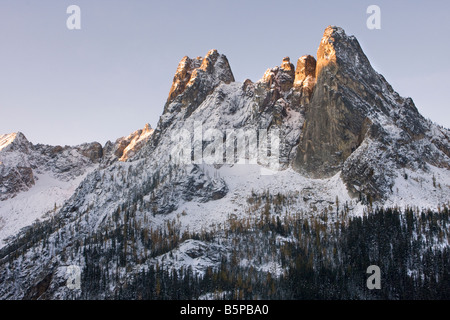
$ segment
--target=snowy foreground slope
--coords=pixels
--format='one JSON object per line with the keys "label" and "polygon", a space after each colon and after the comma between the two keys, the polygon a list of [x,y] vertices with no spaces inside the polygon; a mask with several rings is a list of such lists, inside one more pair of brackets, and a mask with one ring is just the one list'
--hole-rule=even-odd
{"label": "snowy foreground slope", "polygon": [[[236,298],[299,298],[292,288],[281,289],[301,272],[322,270],[345,282],[346,289],[330,291],[330,297],[367,298],[366,294],[358,288],[356,278],[346,277],[343,265],[359,257],[368,263],[390,261],[397,250],[410,253],[399,269],[415,282],[427,271],[416,262],[435,252],[448,264],[448,208],[450,197],[450,131],[420,116],[411,99],[400,97],[371,66],[356,39],[337,27],[327,27],[316,57],[301,56],[295,67],[286,56],[280,67],[269,68],[259,81],[235,82],[228,59],[212,49],[203,59],[184,57],[178,66],[164,111],[155,130],[145,129],[106,145],[96,164],[86,168],[74,179],[62,183],[43,173],[32,183],[14,191],[16,195],[0,202],[0,226],[3,237],[10,236],[37,218],[44,219],[11,238],[0,252],[0,297],[6,299],[174,298],[187,297],[196,298],[225,296]],[[82,287],[73,291],[65,285],[70,265],[81,269]],[[350,246],[362,242],[373,243],[384,240],[376,249],[364,250]],[[427,219],[426,210],[437,213],[438,218]],[[327,286],[314,278],[311,287]],[[391,252],[384,244],[391,241]],[[15,168],[12,159],[7,168]],[[302,293],[314,292],[304,287]],[[266,280],[268,288],[261,287]]]}
{"label": "snowy foreground slope", "polygon": [[21,229],[30,225],[37,220],[42,219],[47,219],[56,212],[73,193],[80,183],[86,176],[88,172],[94,170],[94,167],[75,179],[67,181],[59,180],[48,173],[42,174],[36,174],[36,178],[35,185],[27,191],[22,192],[15,197],[0,202],[0,238],[3,239],[16,235]]}

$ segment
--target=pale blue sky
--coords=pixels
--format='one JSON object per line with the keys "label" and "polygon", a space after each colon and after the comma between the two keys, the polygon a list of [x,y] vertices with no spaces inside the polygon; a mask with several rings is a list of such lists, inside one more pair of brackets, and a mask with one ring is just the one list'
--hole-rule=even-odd
{"label": "pale blue sky", "polygon": [[[303,54],[316,54],[324,29],[329,25],[342,26],[348,34],[355,35],[375,69],[385,77],[401,95],[412,97],[421,113],[439,124],[450,127],[450,114],[448,110],[450,63],[449,59],[450,1],[286,1],[214,0],[203,1],[85,0],[0,0],[0,134],[21,131],[34,143],[70,145],[93,141],[105,142],[126,135],[148,123],[155,127],[163,109],[178,62],[184,56],[203,56],[213,47],[227,56],[237,81],[260,79],[267,68],[280,65],[283,57],[289,56],[294,63]],[[70,31],[66,27],[66,9],[71,3],[81,7],[81,30]],[[381,7],[381,30],[368,30],[366,9],[371,3]]]}

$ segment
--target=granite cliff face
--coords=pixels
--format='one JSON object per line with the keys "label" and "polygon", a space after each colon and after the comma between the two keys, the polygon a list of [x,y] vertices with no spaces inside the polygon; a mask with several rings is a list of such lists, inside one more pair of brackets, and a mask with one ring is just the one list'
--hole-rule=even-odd
{"label": "granite cliff face", "polygon": [[310,55],[306,55],[299,58],[297,62],[297,65],[295,73],[294,88],[299,89],[309,98],[311,95],[315,85],[316,81],[316,59]]}
{"label": "granite cliff face", "polygon": [[[298,171],[316,178],[328,178],[342,170],[341,176],[353,193],[362,193],[372,198],[382,198],[392,190],[394,170],[406,167],[420,168],[427,163],[448,168],[448,151],[440,146],[450,143],[444,129],[440,131],[439,138],[431,139],[435,127],[420,115],[411,99],[400,97],[380,74],[373,69],[358,42],[353,36],[347,36],[341,28],[329,26],[325,31],[317,52],[317,63],[315,73],[316,81],[310,102],[305,105],[305,123],[293,165]],[[367,153],[377,157],[366,158]],[[423,153],[424,144],[427,151]]]}
{"label": "granite cliff face", "polygon": [[[311,101],[307,106],[305,125],[294,164],[297,169],[308,173],[317,178],[328,177],[333,175],[340,170],[344,162],[348,157],[361,143],[366,133],[369,119],[367,115],[373,101],[367,101],[366,91],[371,89],[363,84],[380,84],[378,76],[372,68],[356,40],[357,39],[347,37],[340,28],[327,27],[317,52],[317,61],[315,73],[316,83]],[[356,104],[349,100],[352,96],[361,98],[362,102]],[[372,79],[364,79],[361,72],[365,72]],[[355,68],[352,63],[358,63]]]}

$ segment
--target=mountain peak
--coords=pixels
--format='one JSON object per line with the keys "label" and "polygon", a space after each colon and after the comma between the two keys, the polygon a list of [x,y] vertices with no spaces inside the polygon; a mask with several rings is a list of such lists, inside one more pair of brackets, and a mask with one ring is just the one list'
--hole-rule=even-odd
{"label": "mountain peak", "polygon": [[174,76],[173,81],[171,88],[169,92],[169,96],[167,100],[167,104],[171,102],[180,94],[185,90],[187,84],[191,78],[192,73],[195,69],[200,67],[201,63],[201,58],[199,57],[192,59],[187,56],[184,56],[179,63],[176,72]]}
{"label": "mountain peak", "polygon": [[369,84],[373,81],[379,82],[373,76],[375,72],[372,67],[367,57],[363,51],[357,39],[353,36],[348,36],[342,28],[334,26],[328,26],[325,30],[318,49],[317,52],[317,56],[316,79],[320,76],[321,72],[325,71],[331,74],[336,74],[339,68],[344,73],[349,74],[354,77],[358,78],[359,81],[363,81]]}
{"label": "mountain peak", "polygon": [[7,151],[12,151],[17,149],[21,149],[27,151],[28,149],[29,142],[23,133],[19,132],[14,132],[16,133],[6,134],[0,135],[0,151],[4,150]]}
{"label": "mountain peak", "polygon": [[199,57],[192,59],[187,56],[183,57],[178,65],[177,70],[174,76],[173,81],[166,104],[166,106],[173,102],[176,98],[190,88],[195,86],[195,84],[201,79],[206,80],[203,78],[210,77],[209,81],[216,84],[222,81],[226,83],[234,82],[235,80],[228,61],[225,55],[220,54],[216,49],[212,49],[207,53],[203,59]]}
{"label": "mountain peak", "polygon": [[336,65],[335,35],[338,27],[329,26],[325,30],[317,52],[317,58],[316,79],[320,73],[325,66],[332,65]]}
{"label": "mountain peak", "polygon": [[149,132],[153,130],[150,124],[148,123],[146,123],[144,127],[143,132]]}
{"label": "mountain peak", "polygon": [[290,62],[290,58],[288,57],[284,57],[282,61],[281,68],[285,70],[286,71],[295,71],[295,69],[294,65]]}
{"label": "mountain peak", "polygon": [[208,52],[204,58],[200,67],[200,69],[205,71],[208,72],[212,72],[215,64],[220,55],[216,49],[213,49],[209,51]]}

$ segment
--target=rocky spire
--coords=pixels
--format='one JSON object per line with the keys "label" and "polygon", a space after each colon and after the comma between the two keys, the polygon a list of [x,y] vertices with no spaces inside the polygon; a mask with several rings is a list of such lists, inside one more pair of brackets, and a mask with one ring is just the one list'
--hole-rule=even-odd
{"label": "rocky spire", "polygon": [[262,78],[259,82],[265,84],[270,88],[275,89],[279,94],[288,92],[292,88],[295,76],[295,69],[294,65],[290,62],[290,58],[288,57],[283,58],[280,68],[279,66],[269,69],[267,69]]}
{"label": "rocky spire", "polygon": [[187,84],[191,78],[192,73],[195,69],[200,67],[202,59],[200,56],[195,59],[191,59],[186,55],[179,63],[177,68],[169,94],[167,101],[167,104],[171,102],[180,94],[185,90]]}
{"label": "rocky spire", "polygon": [[282,61],[281,68],[285,70],[283,71],[291,72],[291,76],[292,74],[293,76],[295,69],[294,65],[290,62],[290,58],[288,57],[284,57]]}
{"label": "rocky spire", "polygon": [[304,55],[298,59],[296,68],[295,73],[294,88],[300,89],[309,96],[311,96],[316,80],[316,60],[313,56],[309,55]]}
{"label": "rocky spire", "polygon": [[168,105],[175,101],[180,95],[185,94],[185,97],[179,101],[192,102],[198,98],[191,96],[198,89],[203,90],[195,85],[199,85],[209,92],[222,82],[227,83],[234,82],[235,80],[226,56],[219,54],[217,50],[214,49],[209,51],[203,59],[199,57],[192,59],[186,56],[181,59],[176,72],[173,81],[166,104],[166,110]]}
{"label": "rocky spire", "polygon": [[[305,116],[305,123],[294,165],[301,171],[305,172],[316,178],[329,177],[339,171],[343,163],[360,144],[371,123],[369,119],[365,120],[368,112],[364,110],[358,110],[357,106],[365,105],[365,100],[360,103],[350,102],[351,97],[364,97],[366,93],[359,78],[363,72],[373,78],[373,83],[379,82],[377,74],[368,63],[358,64],[363,61],[365,56],[354,37],[348,37],[340,27],[329,26],[325,30],[317,52],[317,59],[315,71],[315,90]],[[299,83],[306,72],[300,72],[302,68],[302,61],[296,71]],[[309,68],[309,76],[312,77],[312,59],[309,59],[311,64]],[[338,89],[345,86],[345,91]]]}
{"label": "rocky spire", "polygon": [[[386,161],[378,163],[376,168],[373,159],[357,155],[363,147],[368,148],[370,141],[385,141],[390,134],[380,123],[380,119],[392,119],[392,114],[400,113],[396,124],[402,131],[404,141],[413,141],[423,138],[426,130],[425,121],[419,113],[410,99],[404,99],[397,94],[381,75],[374,70],[355,37],[346,35],[343,29],[329,25],[325,30],[318,49],[315,73],[315,85],[311,99],[306,107],[305,120],[293,166],[297,170],[315,178],[329,178],[341,170],[341,176],[351,192],[355,193],[360,192],[371,195],[374,199],[382,196],[388,183],[387,172],[392,169],[385,167]],[[307,71],[302,72],[303,62],[299,62],[297,68],[295,86],[299,86]],[[308,71],[308,76],[312,77],[313,63],[311,58],[310,68],[305,67]],[[373,173],[378,170],[386,173],[378,176]]]}
{"label": "rocky spire", "polygon": [[318,49],[317,54],[316,79],[324,67],[329,65],[333,67],[336,63],[336,50],[335,46],[336,40],[336,36],[341,29],[333,26],[328,26],[325,30]]}
{"label": "rocky spire", "polygon": [[318,79],[323,72],[327,72],[331,75],[339,73],[345,75],[361,82],[365,85],[372,86],[382,86],[381,79],[376,71],[372,67],[368,59],[364,53],[357,39],[353,36],[348,36],[342,28],[334,26],[328,26],[325,30],[318,49],[317,54],[316,79]]}
{"label": "rocky spire", "polygon": [[131,158],[141,150],[150,139],[153,134],[154,130],[148,122],[143,128],[135,131],[127,136],[119,138],[113,143],[110,141],[107,142],[104,147],[104,158],[103,162],[105,165],[109,165],[117,160],[122,161],[126,161]]}
{"label": "rocky spire", "polygon": [[177,119],[181,119],[189,117],[195,110],[214,90],[217,87],[222,83],[228,84],[235,81],[230,65],[225,55],[219,53],[214,49],[209,51],[203,59],[199,57],[192,59],[186,56],[179,63],[167,101],[164,107],[163,115],[161,116],[152,138],[152,145],[158,144],[161,134]]}

